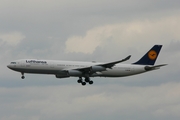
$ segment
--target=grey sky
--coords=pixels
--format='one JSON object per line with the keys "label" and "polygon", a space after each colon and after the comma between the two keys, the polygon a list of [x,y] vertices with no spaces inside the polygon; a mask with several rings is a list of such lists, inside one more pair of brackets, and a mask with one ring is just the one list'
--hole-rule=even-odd
{"label": "grey sky", "polygon": [[[0,0],[0,60],[1,64],[0,81],[0,119],[3,120],[56,120],[60,119],[69,120],[73,119],[86,120],[98,119],[101,120],[107,120],[112,119],[117,120],[121,119],[134,120],[161,120],[180,120],[180,101],[180,83],[179,81],[180,65],[179,61],[180,57],[180,22],[180,0],[125,0],[101,0],[97,1],[93,0],[78,0],[74,1],[60,0]],[[57,79],[53,76],[39,75],[32,75],[26,74],[26,80],[20,80],[20,74],[7,69],[6,65],[13,60],[25,58],[89,61],[94,61],[107,62],[122,59],[128,55],[132,55],[131,59],[124,63],[132,63],[136,61],[155,44],[162,44],[163,48],[156,64],[167,63],[170,65],[159,70],[140,75],[123,78],[92,78],[95,83],[91,86],[87,86],[83,87],[76,82],[77,78]]]}

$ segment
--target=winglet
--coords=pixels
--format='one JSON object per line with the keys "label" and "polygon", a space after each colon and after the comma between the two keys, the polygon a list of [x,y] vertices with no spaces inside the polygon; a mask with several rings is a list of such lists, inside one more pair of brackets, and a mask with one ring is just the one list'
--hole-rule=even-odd
{"label": "winglet", "polygon": [[131,55],[129,55],[129,56],[122,60],[121,61],[121,62],[129,60],[131,57]]}

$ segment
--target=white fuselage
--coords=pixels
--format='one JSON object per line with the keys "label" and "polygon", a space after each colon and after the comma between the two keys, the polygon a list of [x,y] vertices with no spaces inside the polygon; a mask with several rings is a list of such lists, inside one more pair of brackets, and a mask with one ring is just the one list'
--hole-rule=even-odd
{"label": "white fuselage", "polygon": [[[63,61],[45,60],[40,60],[25,59],[21,60],[18,60],[13,62],[7,67],[15,71],[17,71],[23,73],[28,73],[43,74],[47,74],[60,75],[65,73],[61,72],[64,70],[69,71],[67,70],[72,70],[82,68],[84,68],[101,64],[103,63],[91,62],[85,62],[67,61]],[[145,67],[145,65],[126,64],[118,64],[111,68],[106,68],[106,70],[104,71],[99,71],[94,73],[89,76],[92,77],[98,77],[96,76],[103,77],[120,77],[133,75],[138,74],[145,72],[146,72]],[[72,74],[68,77],[81,77],[81,76],[74,74]]]}

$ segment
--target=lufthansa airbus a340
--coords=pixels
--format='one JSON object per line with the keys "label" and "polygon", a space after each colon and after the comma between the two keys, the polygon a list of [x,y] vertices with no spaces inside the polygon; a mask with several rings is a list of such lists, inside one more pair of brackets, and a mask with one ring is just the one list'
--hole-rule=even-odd
{"label": "lufthansa airbus a340", "polygon": [[154,65],[157,58],[162,47],[162,45],[154,45],[140,60],[134,63],[130,64],[119,64],[119,63],[126,61],[130,59],[131,55],[130,55],[124,59],[117,61],[107,63],[91,62],[87,62],[67,61],[63,61],[47,60],[27,59],[23,59],[14,61],[10,63],[7,67],[22,74],[22,79],[24,79],[25,78],[24,73],[45,74],[51,74],[56,76],[56,78],[79,77],[78,78],[77,82],[83,84],[81,85],[86,85],[86,83],[93,84],[93,81],[89,78],[92,77],[122,77],[134,75],[158,69],[163,66],[167,65],[168,64]]}

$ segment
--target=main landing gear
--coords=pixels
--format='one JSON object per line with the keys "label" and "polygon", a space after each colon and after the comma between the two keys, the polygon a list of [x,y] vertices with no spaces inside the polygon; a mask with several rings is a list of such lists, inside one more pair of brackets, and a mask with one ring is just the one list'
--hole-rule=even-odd
{"label": "main landing gear", "polygon": [[89,85],[93,84],[93,83],[92,79],[91,81],[89,77],[85,77],[84,82],[82,78],[83,77],[79,77],[79,80],[78,78],[77,82],[82,84],[84,87],[86,84],[87,83],[91,84]]}
{"label": "main landing gear", "polygon": [[22,77],[20,78],[25,79],[24,73],[20,73],[22,74]]}

